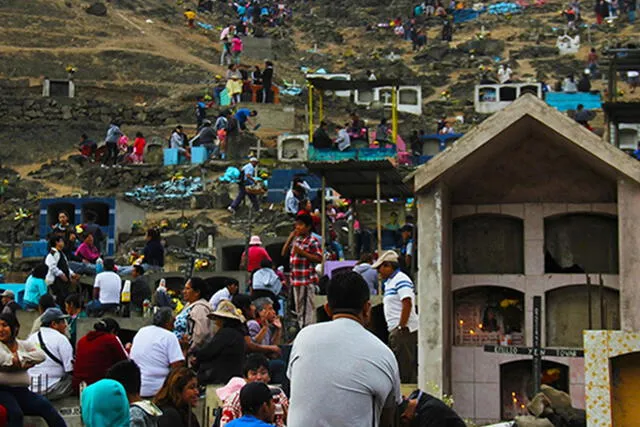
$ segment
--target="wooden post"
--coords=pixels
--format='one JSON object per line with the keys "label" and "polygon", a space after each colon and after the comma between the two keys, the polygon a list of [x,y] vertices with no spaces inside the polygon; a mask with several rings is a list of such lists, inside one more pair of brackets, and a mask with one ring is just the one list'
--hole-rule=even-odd
{"label": "wooden post", "polygon": [[615,60],[615,53],[610,62],[609,66],[608,87],[609,92],[608,97],[609,102],[615,101],[616,95],[616,83]]}
{"label": "wooden post", "polygon": [[325,253],[326,241],[326,202],[325,198],[326,184],[326,178],[323,172],[321,179],[322,183],[321,184],[321,236],[322,240],[321,244],[322,262],[322,273],[324,274]]}
{"label": "wooden post", "polygon": [[348,240],[349,250],[350,254],[349,255],[352,260],[356,258],[355,232],[354,225],[355,225],[356,213],[357,199],[353,199],[351,208],[352,212],[351,217],[348,221]]}
{"label": "wooden post", "polygon": [[309,132],[309,140],[313,140],[313,92],[314,88],[313,85],[309,84],[308,87],[308,112],[309,116],[308,120]]}

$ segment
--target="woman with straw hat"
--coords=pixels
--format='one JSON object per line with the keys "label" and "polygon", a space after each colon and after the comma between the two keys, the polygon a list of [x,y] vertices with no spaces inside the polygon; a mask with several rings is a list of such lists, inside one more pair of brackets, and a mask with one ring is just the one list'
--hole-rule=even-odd
{"label": "woman with straw hat", "polygon": [[227,300],[220,302],[216,310],[208,316],[215,321],[217,332],[210,340],[206,341],[202,347],[197,353],[197,361],[199,365],[198,378],[200,384],[226,384],[233,376],[242,376],[243,362],[245,358],[245,352],[244,327],[245,319],[240,310],[235,307],[231,302]]}

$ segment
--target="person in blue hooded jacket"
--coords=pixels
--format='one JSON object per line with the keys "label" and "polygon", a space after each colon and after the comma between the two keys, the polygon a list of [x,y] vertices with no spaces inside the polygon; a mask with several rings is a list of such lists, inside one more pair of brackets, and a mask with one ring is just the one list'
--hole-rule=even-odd
{"label": "person in blue hooded jacket", "polygon": [[82,421],[86,427],[130,427],[130,417],[129,404],[126,392],[123,386],[117,381],[110,379],[103,379],[85,388],[81,395],[81,401]]}

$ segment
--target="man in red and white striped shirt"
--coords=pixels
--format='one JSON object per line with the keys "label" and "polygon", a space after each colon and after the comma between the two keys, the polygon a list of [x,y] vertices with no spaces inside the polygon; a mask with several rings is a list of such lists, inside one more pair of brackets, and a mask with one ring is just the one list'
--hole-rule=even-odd
{"label": "man in red and white striped shirt", "polygon": [[322,252],[321,245],[318,239],[311,235],[311,231],[313,224],[311,216],[306,213],[297,215],[295,223],[295,230],[292,232],[283,249],[283,254],[290,248],[290,263],[291,273],[290,282],[293,287],[298,321],[300,328],[313,323],[315,286],[318,282],[318,277],[315,268],[315,264],[322,262]]}

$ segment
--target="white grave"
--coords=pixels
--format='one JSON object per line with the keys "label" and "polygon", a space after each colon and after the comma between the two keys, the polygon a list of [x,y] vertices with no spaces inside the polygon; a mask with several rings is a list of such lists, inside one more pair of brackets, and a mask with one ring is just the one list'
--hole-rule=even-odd
{"label": "white grave", "polygon": [[[421,86],[399,86],[397,92],[397,110],[401,112],[417,115],[422,115],[422,93]],[[385,107],[392,107],[392,87],[380,87],[369,90],[354,90],[354,103],[358,105],[365,105],[369,106],[377,104],[381,104]]]}
{"label": "white grave", "polygon": [[308,157],[309,137],[307,134],[285,134],[278,136],[277,146],[278,160],[280,162],[302,162],[306,161]]}
{"label": "white grave", "polygon": [[526,93],[531,93],[542,100],[542,87],[540,83],[506,83],[504,84],[484,84],[475,86],[474,101],[474,107],[476,112],[486,114],[490,114],[498,111],[504,108],[521,96]]}
{"label": "white grave", "polygon": [[[308,79],[315,79],[320,78],[330,80],[351,81],[351,74],[342,74],[334,73],[336,74],[324,73],[314,73],[312,74],[307,74],[306,77]],[[351,91],[348,90],[344,91],[334,91],[335,96],[349,98],[351,95]],[[332,91],[325,91],[325,94],[330,95]]]}
{"label": "white grave", "polygon": [[565,33],[564,35],[558,37],[556,44],[556,46],[559,50],[560,55],[576,54],[580,47],[580,38],[579,34],[574,37],[569,36]]}

